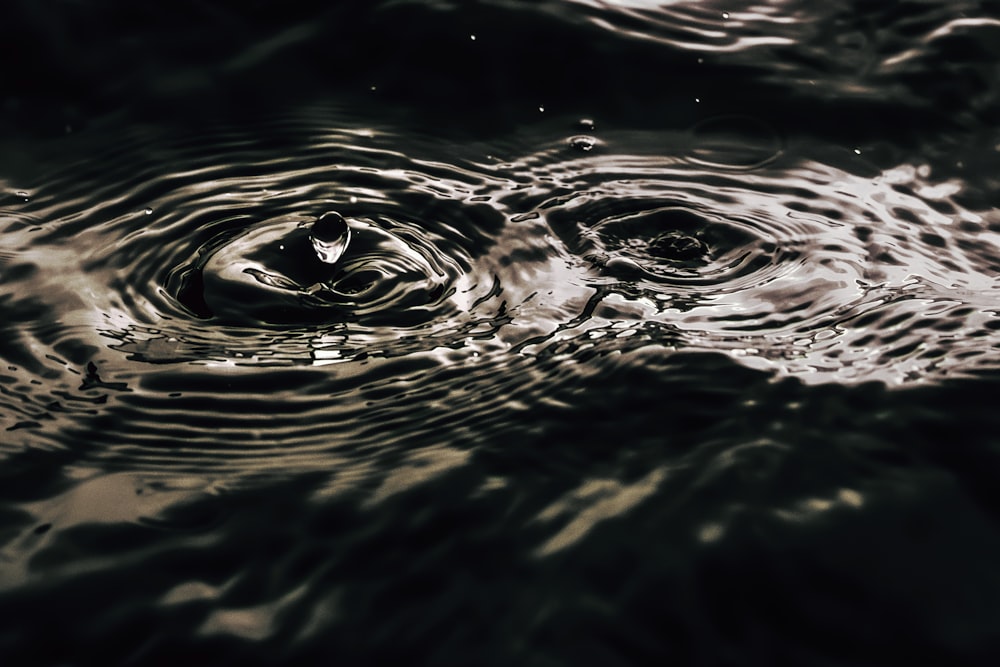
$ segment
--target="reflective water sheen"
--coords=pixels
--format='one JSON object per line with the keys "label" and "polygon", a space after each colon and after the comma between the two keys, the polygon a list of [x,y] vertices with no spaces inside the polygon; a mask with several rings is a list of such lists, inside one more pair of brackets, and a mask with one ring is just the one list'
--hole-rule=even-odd
{"label": "reflective water sheen", "polygon": [[435,2],[410,0],[181,11],[95,1],[40,14],[25,3],[12,9],[5,42],[31,62],[11,77],[0,119],[0,609],[0,660],[5,664],[563,664],[897,664],[992,664],[998,658],[1000,418],[992,404],[1000,366],[1000,11],[990,2],[813,5],[792,0],[740,7],[713,2]]}

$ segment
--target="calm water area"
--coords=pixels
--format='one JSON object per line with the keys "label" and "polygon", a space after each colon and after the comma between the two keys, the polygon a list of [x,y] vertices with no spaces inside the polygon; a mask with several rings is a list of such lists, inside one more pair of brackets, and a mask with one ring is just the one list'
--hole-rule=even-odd
{"label": "calm water area", "polygon": [[514,665],[843,666],[1000,664],[1000,15],[997,1],[438,0],[128,3],[13,0],[0,25],[0,590],[0,665]]}

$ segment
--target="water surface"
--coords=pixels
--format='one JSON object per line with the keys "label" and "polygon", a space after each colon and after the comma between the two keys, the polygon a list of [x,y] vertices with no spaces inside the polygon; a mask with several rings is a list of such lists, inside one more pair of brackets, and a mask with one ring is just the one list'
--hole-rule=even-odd
{"label": "water surface", "polygon": [[[384,2],[160,11],[97,1],[47,12],[17,6],[6,47],[26,56],[0,113],[0,457],[0,611],[0,651],[14,664],[146,664],[182,659],[213,663],[319,664],[389,660],[411,664],[895,664],[920,658],[944,664],[989,664],[998,655],[997,420],[991,401],[1000,357],[997,7],[989,2],[812,5],[790,1],[738,8],[711,2]],[[345,216],[352,240],[337,263],[320,262],[308,237],[314,220],[330,210]]]}

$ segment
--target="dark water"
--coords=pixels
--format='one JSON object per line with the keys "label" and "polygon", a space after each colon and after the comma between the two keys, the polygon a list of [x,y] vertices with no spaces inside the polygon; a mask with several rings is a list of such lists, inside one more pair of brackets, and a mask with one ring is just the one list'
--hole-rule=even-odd
{"label": "dark water", "polygon": [[[120,2],[13,4],[0,31],[5,73],[0,126],[0,653],[4,665],[174,664],[783,665],[995,664],[1000,657],[1000,411],[1000,5],[990,2],[805,3],[387,0],[383,2],[184,3],[156,9]],[[326,210],[344,214],[353,236],[335,266],[317,261],[309,227]]]}

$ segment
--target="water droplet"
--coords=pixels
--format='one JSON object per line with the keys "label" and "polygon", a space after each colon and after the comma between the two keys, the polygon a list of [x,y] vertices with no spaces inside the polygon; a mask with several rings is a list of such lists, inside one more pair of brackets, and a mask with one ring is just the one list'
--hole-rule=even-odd
{"label": "water droplet", "polygon": [[700,103],[700,98],[695,98],[695,102],[698,103]]}
{"label": "water droplet", "polygon": [[29,194],[25,191],[18,191],[15,193],[17,197],[23,198],[25,202],[29,201]]}
{"label": "water droplet", "polygon": [[862,152],[860,148],[855,148],[854,151],[855,154],[860,155],[861,155]]}
{"label": "water droplet", "polygon": [[539,112],[543,112],[545,111],[544,106],[540,105],[539,106],[538,108]]}
{"label": "water droplet", "polygon": [[376,85],[372,85],[370,88],[371,91],[376,91]]}
{"label": "water droplet", "polygon": [[730,18],[730,14],[727,12],[723,12],[722,14],[722,18],[725,20],[727,20]]}
{"label": "water droplet", "polygon": [[588,136],[575,136],[570,139],[569,144],[575,149],[587,152],[591,151],[596,144],[596,140],[592,137]]}
{"label": "water droplet", "polygon": [[352,196],[349,197],[349,203],[354,204],[356,204],[358,200],[357,197],[352,195]]}
{"label": "water droplet", "polygon": [[578,121],[578,125],[581,129],[589,131],[593,131],[595,128],[595,124],[593,120],[588,118],[583,118]]}
{"label": "water droplet", "polygon": [[697,63],[699,64],[703,64],[704,62],[704,58],[700,57],[697,59]]}
{"label": "water droplet", "polygon": [[144,212],[146,215],[150,215],[153,213],[153,209],[148,207],[144,210]]}
{"label": "water droplet", "polygon": [[324,263],[333,264],[342,256],[350,241],[350,229],[343,217],[339,213],[331,211],[324,214],[314,223],[310,231],[310,240],[319,259]]}
{"label": "water droplet", "polygon": [[471,34],[470,37],[471,40],[474,41],[476,40],[476,36],[475,34]]}

